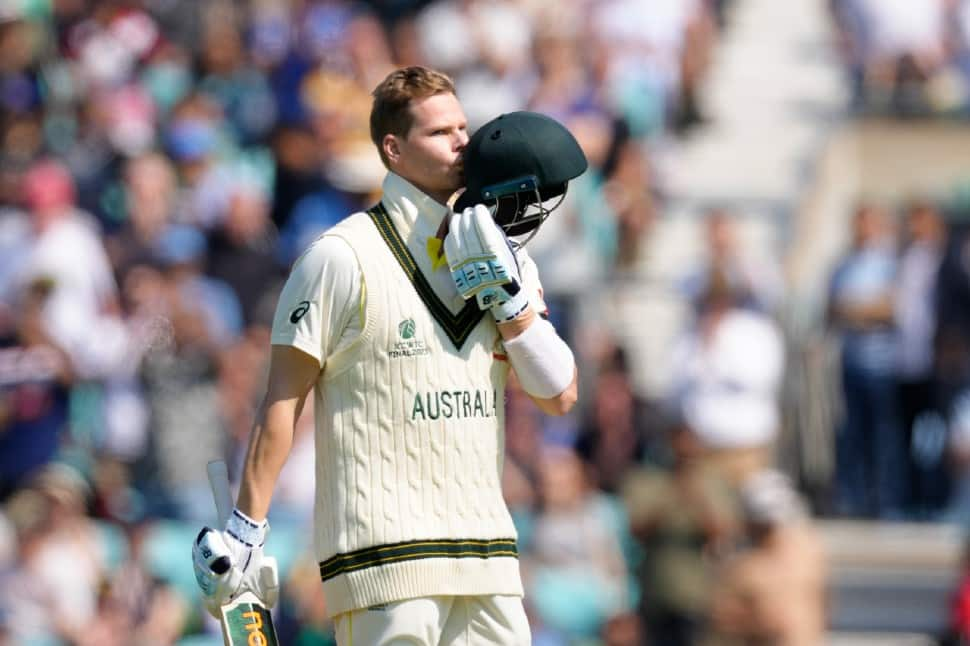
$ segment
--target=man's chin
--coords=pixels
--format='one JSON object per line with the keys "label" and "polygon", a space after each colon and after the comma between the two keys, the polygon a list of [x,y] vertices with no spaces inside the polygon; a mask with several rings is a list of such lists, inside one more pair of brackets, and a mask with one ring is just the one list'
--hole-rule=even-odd
{"label": "man's chin", "polygon": [[451,183],[454,191],[465,186],[465,177],[463,172],[459,171],[450,174]]}

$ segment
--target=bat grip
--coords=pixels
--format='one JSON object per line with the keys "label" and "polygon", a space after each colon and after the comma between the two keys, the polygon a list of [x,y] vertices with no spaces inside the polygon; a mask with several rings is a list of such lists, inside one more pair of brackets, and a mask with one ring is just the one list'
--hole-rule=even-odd
{"label": "bat grip", "polygon": [[216,508],[219,528],[224,528],[233,508],[233,503],[229,485],[228,470],[225,461],[221,460],[214,460],[207,463],[207,472]]}

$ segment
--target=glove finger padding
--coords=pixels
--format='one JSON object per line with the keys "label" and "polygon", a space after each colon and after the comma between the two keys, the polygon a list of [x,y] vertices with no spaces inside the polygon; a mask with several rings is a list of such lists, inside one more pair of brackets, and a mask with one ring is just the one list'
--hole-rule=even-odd
{"label": "glove finger padding", "polygon": [[259,582],[258,589],[254,591],[263,603],[269,608],[274,607],[278,601],[279,591],[279,585],[277,561],[274,557],[263,557],[259,570],[258,575]]}
{"label": "glove finger padding", "polygon": [[204,595],[211,596],[215,594],[220,583],[228,574],[232,564],[232,552],[223,539],[221,533],[205,527],[198,535],[192,549],[193,567],[196,580]]}
{"label": "glove finger padding", "polygon": [[485,286],[475,294],[480,309],[490,311],[497,322],[506,322],[515,318],[525,310],[529,303],[528,298],[521,288],[521,280],[517,257],[507,236],[495,222],[490,212],[486,208],[476,209],[473,219],[479,239],[484,247],[494,257],[489,262],[497,282]]}
{"label": "glove finger padding", "polygon": [[448,234],[445,239],[444,248],[453,280],[460,295],[466,300],[487,289],[517,283],[518,267],[513,253],[506,238],[494,221],[488,209],[483,205],[475,205],[451,216]]}
{"label": "glove finger padding", "polygon": [[481,204],[475,208],[471,219],[474,223],[479,243],[489,256],[494,258],[495,272],[497,277],[505,284],[511,282],[520,283],[518,262],[509,240],[505,234],[495,222],[489,210]]}
{"label": "glove finger padding", "polygon": [[475,259],[475,256],[486,257],[487,251],[482,239],[479,235],[479,230],[475,216],[476,212],[480,210],[481,204],[479,208],[471,207],[465,209],[459,217],[459,229],[462,241],[471,259]]}
{"label": "glove finger padding", "polygon": [[219,618],[219,607],[229,601],[233,592],[238,588],[243,578],[243,572],[235,565],[233,551],[227,544],[222,533],[207,527],[201,531],[193,545],[192,553],[194,574],[198,585],[202,591],[206,608],[214,617]]}

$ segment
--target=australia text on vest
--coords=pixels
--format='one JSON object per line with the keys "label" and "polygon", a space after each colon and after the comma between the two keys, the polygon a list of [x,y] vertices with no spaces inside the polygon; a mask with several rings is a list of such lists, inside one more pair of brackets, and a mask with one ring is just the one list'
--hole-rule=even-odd
{"label": "australia text on vest", "polygon": [[411,421],[422,420],[481,418],[491,418],[497,416],[497,394],[495,390],[471,389],[467,390],[435,391],[414,394],[411,416]]}

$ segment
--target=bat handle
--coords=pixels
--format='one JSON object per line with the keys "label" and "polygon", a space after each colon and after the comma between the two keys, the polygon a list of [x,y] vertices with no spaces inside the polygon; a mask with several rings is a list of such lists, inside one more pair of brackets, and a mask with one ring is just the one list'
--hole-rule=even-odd
{"label": "bat handle", "polygon": [[232,511],[233,503],[229,485],[228,470],[225,461],[221,460],[214,460],[207,463],[207,473],[216,508],[219,528],[225,527],[227,521]]}

